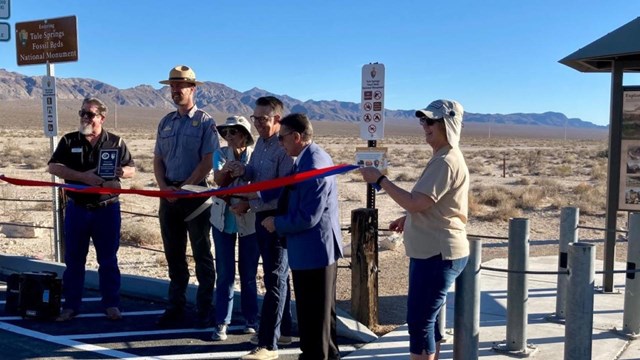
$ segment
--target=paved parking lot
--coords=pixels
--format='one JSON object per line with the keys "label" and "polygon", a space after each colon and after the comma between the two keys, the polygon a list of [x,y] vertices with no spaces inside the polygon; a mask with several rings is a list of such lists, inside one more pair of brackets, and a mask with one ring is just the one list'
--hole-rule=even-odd
{"label": "paved parking lot", "polygon": [[[190,327],[191,320],[188,315],[183,326],[172,329],[158,329],[154,323],[156,317],[164,310],[164,304],[137,298],[123,297],[121,307],[124,318],[119,321],[109,321],[101,311],[99,296],[95,291],[87,290],[83,302],[82,313],[73,320],[64,323],[26,319],[3,312],[6,296],[6,283],[0,283],[0,358],[5,360],[14,359],[105,359],[117,358],[138,359],[152,358],[157,359],[235,359],[245,354],[255,347],[248,342],[251,335],[242,334],[240,324],[231,324],[228,340],[221,342],[215,342],[210,340],[213,329],[195,329]],[[299,339],[295,336],[292,345],[282,347],[279,352],[281,359],[297,359],[299,352]],[[353,340],[339,338],[343,357],[362,344],[355,344]]]}

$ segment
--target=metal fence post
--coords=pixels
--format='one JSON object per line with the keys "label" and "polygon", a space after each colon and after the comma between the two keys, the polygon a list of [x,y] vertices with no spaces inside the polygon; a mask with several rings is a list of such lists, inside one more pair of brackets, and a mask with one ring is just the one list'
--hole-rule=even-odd
{"label": "metal fence post", "polygon": [[579,219],[579,209],[575,207],[565,207],[561,209],[559,243],[559,251],[556,304],[555,320],[564,320],[565,316],[565,306],[567,290],[568,276],[566,273],[568,266],[568,248],[570,244],[578,241],[578,231],[577,227]]}
{"label": "metal fence post", "polygon": [[[640,278],[639,273],[626,273],[625,288],[625,294],[623,320],[623,332],[635,338],[640,332]],[[629,225],[627,259],[627,270],[634,270],[638,269],[637,263],[640,259],[640,213],[631,213],[629,219]]]}
{"label": "metal fence post", "polygon": [[564,360],[577,360],[592,359],[592,339],[595,269],[595,257],[594,244],[578,243],[569,244],[569,259],[568,294],[566,306],[565,337]]}
{"label": "metal fence post", "polygon": [[470,239],[470,253],[467,265],[461,274],[456,280],[455,289],[454,312],[454,329],[453,358],[457,360],[477,360],[479,356],[479,350],[480,286],[480,272],[482,248],[482,240],[475,238]]}
{"label": "metal fence post", "polygon": [[529,220],[525,218],[512,218],[509,222],[508,261],[507,296],[507,314],[506,337],[506,341],[492,348],[497,351],[522,356],[528,356],[537,349],[534,346],[527,344],[527,333],[526,329],[528,313],[527,309],[528,297],[528,277],[526,273],[528,269],[529,245]]}

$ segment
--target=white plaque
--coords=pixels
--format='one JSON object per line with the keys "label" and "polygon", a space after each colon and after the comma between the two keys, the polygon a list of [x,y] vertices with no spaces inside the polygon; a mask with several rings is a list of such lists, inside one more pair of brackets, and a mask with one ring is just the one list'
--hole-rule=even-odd
{"label": "white plaque", "polygon": [[43,123],[45,136],[50,137],[57,136],[58,128],[57,101],[55,79],[53,76],[43,76],[42,81],[43,103]]}
{"label": "white plaque", "polygon": [[383,64],[376,63],[364,65],[362,69],[362,81],[360,131],[360,135],[363,140],[382,140],[384,137],[384,94],[385,68]]}

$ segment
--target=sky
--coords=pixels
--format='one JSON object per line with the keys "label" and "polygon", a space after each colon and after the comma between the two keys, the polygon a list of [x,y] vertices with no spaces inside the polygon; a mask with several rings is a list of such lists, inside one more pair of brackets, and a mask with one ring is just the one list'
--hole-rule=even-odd
{"label": "sky", "polygon": [[[166,79],[171,68],[181,63],[195,69],[198,80],[222,83],[238,91],[245,91],[255,87],[301,100],[332,100],[360,102],[362,66],[374,62],[385,64],[385,108],[396,110],[424,108],[432,99],[445,98],[458,100],[467,111],[477,113],[538,113],[553,111],[601,125],[609,124],[611,75],[607,73],[581,73],[557,61],[640,16],[640,2],[627,0],[540,0],[530,1],[504,0],[392,1],[388,0],[258,1],[216,0],[169,1],[161,0],[10,0],[10,17],[7,21],[13,32],[16,22],[33,21],[73,15],[77,16],[79,58],[77,62],[55,63],[55,76],[96,79],[122,89],[144,84],[160,88],[158,81]],[[46,75],[46,65],[17,66],[15,37],[13,33],[9,42],[0,42],[0,68],[31,76]],[[624,74],[624,85],[640,85],[640,74]]]}

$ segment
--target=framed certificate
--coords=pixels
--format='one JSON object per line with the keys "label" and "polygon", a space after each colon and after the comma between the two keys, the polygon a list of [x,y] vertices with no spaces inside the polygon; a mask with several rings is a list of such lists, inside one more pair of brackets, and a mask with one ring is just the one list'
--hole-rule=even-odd
{"label": "framed certificate", "polygon": [[99,156],[100,156],[97,171],[97,175],[105,179],[111,179],[116,178],[116,170],[119,165],[119,158],[118,153],[119,153],[118,149],[101,149]]}

